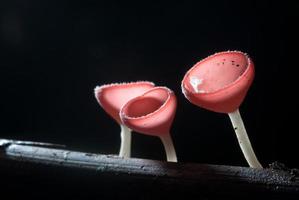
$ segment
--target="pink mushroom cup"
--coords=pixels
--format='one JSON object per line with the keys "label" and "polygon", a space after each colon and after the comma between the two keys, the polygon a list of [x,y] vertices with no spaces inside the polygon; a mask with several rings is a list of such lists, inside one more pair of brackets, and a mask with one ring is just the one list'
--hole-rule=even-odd
{"label": "pink mushroom cup", "polygon": [[121,129],[121,144],[120,149],[119,156],[126,158],[129,158],[131,154],[131,130],[126,126],[122,122],[120,118],[119,113],[124,104],[130,100],[145,93],[145,92],[154,87],[154,83],[150,82],[142,81],[126,83],[117,83],[99,86],[95,87],[95,96],[98,102],[103,109],[120,125]]}
{"label": "pink mushroom cup", "polygon": [[142,95],[132,99],[125,104],[122,108],[120,112],[120,117],[124,125],[137,132],[152,136],[156,136],[160,138],[164,146],[166,153],[167,161],[173,162],[177,162],[177,158],[175,150],[170,134],[170,129],[175,115],[177,103],[176,98],[173,92],[169,89],[165,87],[156,87],[149,90]]}
{"label": "pink mushroom cup", "polygon": [[227,51],[223,52],[217,53],[202,60],[194,65],[185,75],[182,82],[182,91],[186,98],[192,103],[198,106],[215,112],[226,113],[229,115],[242,151],[250,167],[257,168],[262,168],[262,167],[255,154],[252,147],[239,111],[239,107],[243,101],[254,79],[254,64],[247,54],[239,51]]}

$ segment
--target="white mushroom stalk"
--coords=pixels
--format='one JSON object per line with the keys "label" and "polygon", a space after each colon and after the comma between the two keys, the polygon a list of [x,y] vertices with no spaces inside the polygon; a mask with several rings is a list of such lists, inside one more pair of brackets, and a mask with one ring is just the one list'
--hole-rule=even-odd
{"label": "white mushroom stalk", "polygon": [[132,134],[130,129],[126,126],[122,124],[120,125],[121,129],[121,143],[119,155],[120,157],[129,158],[131,157],[131,140]]}
{"label": "white mushroom stalk", "polygon": [[255,154],[248,136],[242,119],[238,108],[236,111],[229,113],[228,114],[232,123],[234,129],[239,143],[241,149],[244,155],[244,156],[250,167],[255,168],[263,168],[259,161],[258,160]]}
{"label": "white mushroom stalk", "polygon": [[177,158],[176,153],[172,139],[170,134],[164,134],[166,135],[162,135],[158,137],[160,138],[162,142],[166,153],[167,161],[170,162],[177,162]]}

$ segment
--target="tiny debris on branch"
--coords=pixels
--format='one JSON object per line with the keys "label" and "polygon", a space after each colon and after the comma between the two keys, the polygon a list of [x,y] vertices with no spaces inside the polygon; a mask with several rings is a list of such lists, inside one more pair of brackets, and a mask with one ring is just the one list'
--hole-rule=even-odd
{"label": "tiny debris on branch", "polygon": [[40,143],[8,140],[0,140],[0,159],[1,195],[24,195],[31,197],[43,197],[46,193],[47,197],[82,197],[97,196],[102,199],[107,198],[122,199],[126,198],[147,199],[160,199],[168,197],[179,197],[203,199],[217,199],[221,198],[240,199],[246,199],[262,197],[267,197],[273,199],[297,199],[299,195],[299,181],[297,169],[279,168],[274,167],[267,169],[255,169],[247,167],[242,167],[189,163],[173,163],[143,159],[124,159],[118,156],[95,154],[58,149],[59,146]]}

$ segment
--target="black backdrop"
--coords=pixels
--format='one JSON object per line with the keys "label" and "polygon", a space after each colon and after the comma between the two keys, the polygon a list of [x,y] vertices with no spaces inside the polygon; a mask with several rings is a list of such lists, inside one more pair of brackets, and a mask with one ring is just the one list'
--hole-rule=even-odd
{"label": "black backdrop", "polygon": [[[172,134],[180,162],[190,162],[235,165],[247,165],[241,153],[228,116],[203,110],[189,103],[183,96],[180,89],[180,82],[187,70],[199,60],[218,51],[229,50],[240,50],[248,53],[256,64],[256,78],[240,110],[256,153],[262,164],[266,166],[277,159],[291,167],[299,167],[297,163],[298,159],[297,125],[298,99],[296,95],[298,88],[296,67],[298,67],[297,52],[298,33],[295,29],[298,24],[298,4],[285,1],[277,3],[272,1],[207,1],[159,3],[145,2],[134,3],[109,1],[105,2],[92,0],[80,1],[40,1],[36,0],[20,1],[0,1],[0,98],[0,138],[24,139],[67,144],[71,149],[109,154],[118,154],[120,140],[118,126],[98,105],[93,94],[94,87],[105,83],[144,80],[154,81],[158,85],[168,86],[175,91],[178,99],[177,113],[172,129]],[[165,159],[163,147],[158,138],[133,134],[133,157],[159,159]]]}

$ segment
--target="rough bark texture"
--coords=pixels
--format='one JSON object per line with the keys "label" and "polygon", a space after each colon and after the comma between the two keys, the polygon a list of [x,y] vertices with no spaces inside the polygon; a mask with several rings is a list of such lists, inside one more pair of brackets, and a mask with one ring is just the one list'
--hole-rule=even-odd
{"label": "rough bark texture", "polygon": [[174,197],[184,198],[211,199],[227,198],[234,199],[247,199],[261,197],[265,197],[273,199],[299,199],[299,186],[298,169],[254,169],[246,167],[241,167],[188,163],[170,163],[152,160],[140,159],[123,159],[118,156],[94,154],[64,150],[50,144],[34,143],[17,141],[0,140],[0,159],[1,195],[16,197],[24,196],[41,198],[48,197],[52,198],[63,197],[68,198],[79,197],[84,198],[95,196],[99,199],[107,198],[112,199],[128,198],[143,199],[158,199]]}

